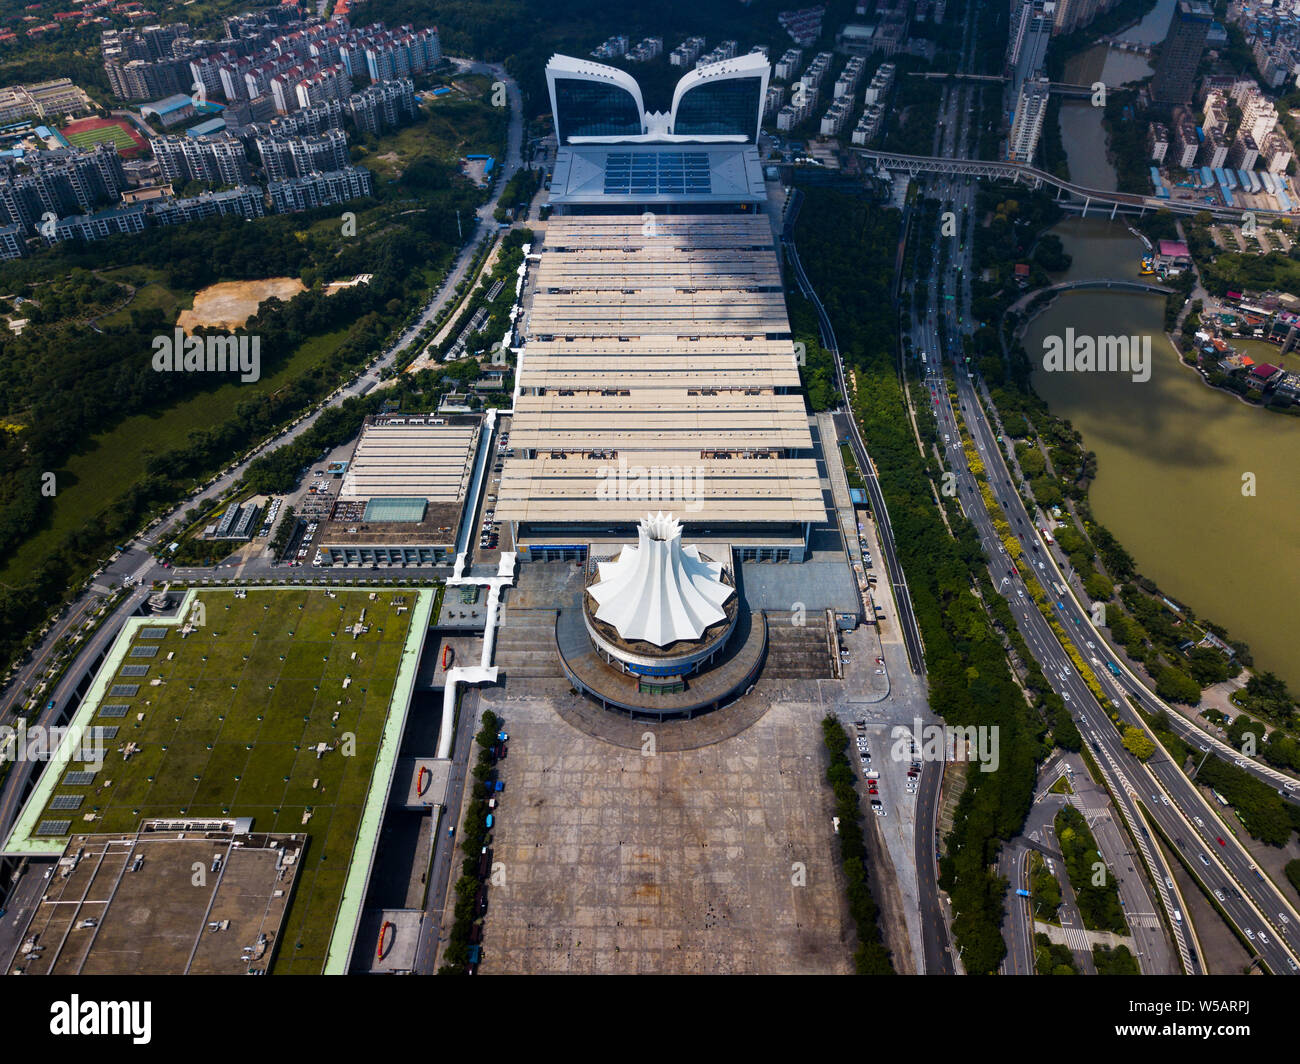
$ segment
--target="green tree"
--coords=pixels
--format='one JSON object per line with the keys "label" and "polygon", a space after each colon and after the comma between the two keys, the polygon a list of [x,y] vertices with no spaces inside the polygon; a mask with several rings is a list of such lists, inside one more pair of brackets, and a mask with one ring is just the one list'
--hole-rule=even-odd
{"label": "green tree", "polygon": [[1155,744],[1145,733],[1142,729],[1136,726],[1129,726],[1125,729],[1122,741],[1123,746],[1138,759],[1146,762],[1155,752]]}

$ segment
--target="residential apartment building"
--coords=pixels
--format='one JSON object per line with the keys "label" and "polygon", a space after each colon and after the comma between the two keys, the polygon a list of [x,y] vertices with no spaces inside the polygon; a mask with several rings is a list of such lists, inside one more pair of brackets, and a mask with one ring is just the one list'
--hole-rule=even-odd
{"label": "residential apartment building", "polygon": [[1158,165],[1164,162],[1170,145],[1170,135],[1167,127],[1163,123],[1152,122],[1148,130],[1147,145],[1148,153],[1152,162]]}
{"label": "residential apartment building", "polygon": [[351,95],[348,101],[348,109],[359,129],[368,132],[377,133],[385,129],[394,128],[413,120],[419,114],[412,79],[404,78],[389,81],[379,82]]}
{"label": "residential apartment building", "polygon": [[274,136],[257,138],[255,145],[269,181],[280,182],[318,172],[325,173],[343,170],[349,165],[349,154],[346,136],[342,130],[331,129],[315,136],[283,138]]}
{"label": "residential apartment building", "polygon": [[356,198],[373,195],[373,178],[369,171],[359,167],[347,167],[341,170],[329,173],[317,173],[269,183],[268,188],[272,213],[285,213],[345,203]]}
{"label": "residential apartment building", "polygon": [[1008,142],[1008,159],[1013,162],[1032,163],[1041,133],[1050,91],[1050,80],[1044,77],[1037,77],[1026,80],[1021,88]]}
{"label": "residential apartment building", "polygon": [[1169,30],[1162,46],[1151,86],[1152,100],[1164,104],[1186,104],[1192,97],[1193,85],[1213,17],[1212,7],[1203,0],[1179,0],[1173,14]]}
{"label": "residential apartment building", "polygon": [[1200,142],[1195,121],[1186,107],[1177,107],[1173,113],[1173,149],[1172,164],[1185,170],[1193,165],[1200,147]]}

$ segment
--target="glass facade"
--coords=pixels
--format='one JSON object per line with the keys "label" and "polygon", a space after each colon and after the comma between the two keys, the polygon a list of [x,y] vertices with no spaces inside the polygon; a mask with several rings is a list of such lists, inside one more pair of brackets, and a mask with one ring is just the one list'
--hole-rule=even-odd
{"label": "glass facade", "polygon": [[573,136],[636,136],[642,133],[640,113],[635,98],[625,89],[615,85],[573,78],[558,78],[555,82],[555,102],[561,140],[566,144]]}
{"label": "glass facade", "polygon": [[743,135],[752,141],[756,137],[761,105],[762,78],[750,77],[722,79],[700,85],[687,91],[678,101],[673,133],[677,135]]}

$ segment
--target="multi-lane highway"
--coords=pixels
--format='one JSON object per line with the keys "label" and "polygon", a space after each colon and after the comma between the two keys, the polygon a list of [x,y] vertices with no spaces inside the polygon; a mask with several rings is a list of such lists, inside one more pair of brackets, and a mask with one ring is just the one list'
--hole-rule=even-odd
{"label": "multi-lane highway", "polygon": [[[1281,891],[1269,881],[1179,767],[1161,752],[1143,765],[1123,748],[1121,738],[1032,598],[1025,581],[1037,579],[1055,607],[1056,618],[1083,661],[1096,660],[1095,676],[1124,723],[1146,728],[1125,697],[1138,681],[1120,682],[1100,662],[1106,642],[1092,626],[1090,616],[1072,594],[1015,487],[997,433],[985,415],[980,396],[962,361],[959,344],[945,351],[940,344],[939,321],[944,320],[951,339],[967,328],[961,308],[968,305],[969,247],[954,237],[940,287],[957,298],[930,306],[912,334],[916,351],[925,353],[929,396],[939,425],[939,445],[956,480],[958,496],[983,545],[996,588],[1007,597],[1018,626],[1049,682],[1063,699],[1092,748],[1152,878],[1185,969],[1196,974],[1205,969],[1171,884],[1172,877],[1143,820],[1143,809],[1177,846],[1253,949],[1274,973],[1299,971],[1300,918]],[[1021,566],[1012,564],[966,462],[961,443],[964,427],[982,461],[995,499],[1025,551]],[[973,209],[973,189],[960,177],[932,188],[956,214]],[[949,398],[946,365],[951,360],[958,400],[955,410]],[[1133,692],[1152,711],[1160,706],[1154,694]],[[957,106],[947,112],[956,118]]]}

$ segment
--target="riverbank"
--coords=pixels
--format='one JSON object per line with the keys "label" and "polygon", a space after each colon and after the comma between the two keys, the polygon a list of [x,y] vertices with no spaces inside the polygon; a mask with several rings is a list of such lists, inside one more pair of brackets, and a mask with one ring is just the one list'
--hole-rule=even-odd
{"label": "riverbank", "polygon": [[[1069,422],[1096,456],[1097,473],[1085,493],[1091,511],[1135,559],[1137,572],[1176,601],[1217,619],[1222,629],[1242,639],[1257,666],[1282,676],[1293,689],[1300,686],[1300,669],[1293,659],[1290,633],[1300,626],[1300,545],[1284,532],[1300,523],[1300,434],[1274,431],[1285,422],[1246,416],[1242,403],[1227,403],[1204,381],[1196,388],[1186,373],[1170,373],[1174,365],[1187,368],[1166,332],[1159,328],[1162,301],[1149,295],[1085,292],[1062,293],[1038,309],[1016,334],[1028,352],[1041,350],[1045,338],[1071,329],[1095,333],[1097,320],[1118,334],[1147,339],[1152,349],[1151,379],[1143,383],[1109,374],[1032,374],[1030,387],[1053,415]],[[1248,550],[1235,556],[1211,551],[1212,545],[1239,544]],[[1270,558],[1270,565],[1254,567],[1245,562],[1246,554]]]}

